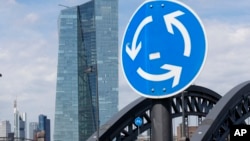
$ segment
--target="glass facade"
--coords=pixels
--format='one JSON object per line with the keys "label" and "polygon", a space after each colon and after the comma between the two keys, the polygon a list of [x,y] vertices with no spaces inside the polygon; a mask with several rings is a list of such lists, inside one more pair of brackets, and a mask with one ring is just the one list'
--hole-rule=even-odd
{"label": "glass facade", "polygon": [[103,124],[118,111],[118,0],[95,0],[95,14],[96,33],[97,31],[96,38],[96,44],[98,72],[98,89],[99,97],[100,117],[101,125]]}
{"label": "glass facade", "polygon": [[87,139],[97,128],[96,112],[97,106],[97,95],[98,93],[99,105],[99,110],[100,126],[104,123],[118,111],[118,0],[93,0],[78,6],[69,8],[62,10],[58,20],[59,40],[57,83],[55,114],[54,141],[82,141]]}
{"label": "glass facade", "polygon": [[45,139],[46,141],[50,141],[50,119],[46,118],[48,117],[44,115],[39,115],[39,121],[38,125],[40,125],[38,127],[39,131],[44,131],[45,133]]}
{"label": "glass facade", "polygon": [[15,99],[14,104],[14,136],[17,138],[26,138],[27,127],[26,126],[27,119],[27,115],[26,113],[22,113],[17,110],[17,102]]}

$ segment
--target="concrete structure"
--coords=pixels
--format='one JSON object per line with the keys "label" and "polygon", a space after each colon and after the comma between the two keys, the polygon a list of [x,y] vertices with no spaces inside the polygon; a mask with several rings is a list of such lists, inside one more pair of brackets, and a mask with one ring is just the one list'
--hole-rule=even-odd
{"label": "concrete structure", "polygon": [[8,134],[11,133],[11,126],[10,122],[6,120],[7,121],[1,121],[0,124],[0,137],[8,137]]}
{"label": "concrete structure", "polygon": [[17,106],[17,102],[15,99],[14,104],[14,134],[15,138],[26,138],[27,126],[26,128],[27,124],[26,126],[27,119],[27,115],[26,113],[22,113],[18,111]]}
{"label": "concrete structure", "polygon": [[91,0],[79,6],[69,7],[61,11],[58,22],[59,28],[59,42],[57,80],[55,114],[54,139],[56,141],[79,141],[86,140],[98,127],[104,123],[118,111],[118,0]]}

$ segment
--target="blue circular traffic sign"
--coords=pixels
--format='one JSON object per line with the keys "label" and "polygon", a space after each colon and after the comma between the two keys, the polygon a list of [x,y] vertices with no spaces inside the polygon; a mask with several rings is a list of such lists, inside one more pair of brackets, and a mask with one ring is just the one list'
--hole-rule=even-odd
{"label": "blue circular traffic sign", "polygon": [[186,5],[180,2],[171,0],[153,0],[144,2],[137,10],[132,17],[129,22],[123,37],[121,53],[121,57],[122,67],[125,77],[129,84],[135,91],[143,96],[151,98],[165,98],[179,93],[192,84],[199,74],[205,62],[207,51],[207,42],[204,28],[198,16],[193,11],[193,10]]}
{"label": "blue circular traffic sign", "polygon": [[134,121],[135,125],[137,125],[139,128],[141,126],[143,122],[141,117],[137,117],[137,119],[136,117]]}

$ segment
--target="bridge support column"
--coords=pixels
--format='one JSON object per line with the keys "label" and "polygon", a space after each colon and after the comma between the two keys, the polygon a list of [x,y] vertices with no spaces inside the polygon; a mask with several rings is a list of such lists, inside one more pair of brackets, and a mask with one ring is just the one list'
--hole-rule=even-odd
{"label": "bridge support column", "polygon": [[173,141],[172,126],[171,107],[171,99],[167,98],[165,99],[154,99],[152,100],[153,104],[151,111],[151,125],[152,135],[151,140],[154,141]]}

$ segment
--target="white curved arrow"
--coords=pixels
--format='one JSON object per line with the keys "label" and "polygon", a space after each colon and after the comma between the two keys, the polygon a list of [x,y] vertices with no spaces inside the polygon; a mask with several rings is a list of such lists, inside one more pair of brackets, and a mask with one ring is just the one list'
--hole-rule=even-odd
{"label": "white curved arrow", "polygon": [[179,29],[183,36],[185,45],[184,53],[184,57],[185,56],[189,57],[191,52],[191,42],[189,34],[187,30],[183,24],[177,19],[175,18],[182,15],[186,13],[183,12],[178,10],[178,11],[173,12],[169,14],[165,15],[164,16],[165,23],[168,31],[169,32],[174,35],[173,26],[175,26]]}
{"label": "white curved arrow", "polygon": [[167,70],[168,70],[170,71],[164,74],[150,74],[146,72],[141,68],[140,67],[137,69],[137,73],[142,77],[145,79],[152,81],[163,81],[168,79],[173,78],[173,82],[172,87],[174,87],[179,84],[180,77],[182,69],[182,67],[166,64],[165,64],[160,68]]}
{"label": "white curved arrow", "polygon": [[126,47],[126,51],[128,55],[129,55],[132,60],[134,60],[139,52],[141,48],[141,41],[138,45],[137,47],[136,44],[136,43],[140,33],[144,26],[153,21],[152,16],[149,16],[145,18],[139,25],[135,33],[133,38],[131,50],[128,46],[127,44]]}

